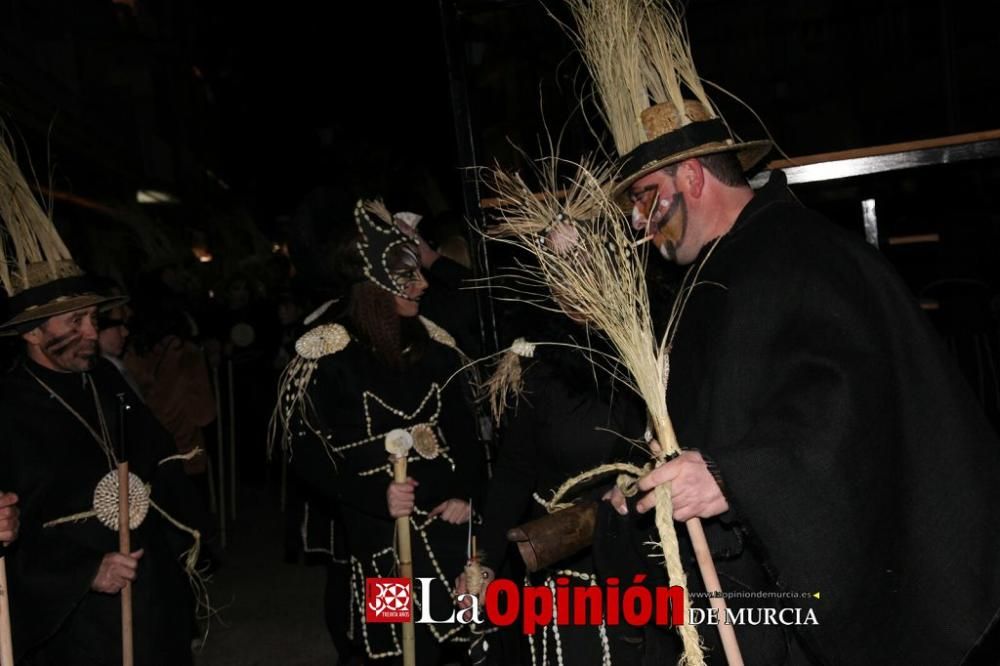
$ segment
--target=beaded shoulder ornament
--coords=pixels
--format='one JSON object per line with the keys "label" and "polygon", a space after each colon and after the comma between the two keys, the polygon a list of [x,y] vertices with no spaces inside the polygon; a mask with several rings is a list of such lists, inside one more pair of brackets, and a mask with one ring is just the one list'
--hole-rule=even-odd
{"label": "beaded shoulder ornament", "polygon": [[[340,352],[350,344],[351,336],[345,327],[339,324],[325,324],[312,329],[300,337],[295,346],[297,355],[286,367],[279,382],[278,401],[272,414],[269,430],[269,454],[273,454],[274,445],[279,442],[287,453],[291,448],[296,417],[301,421],[303,427],[326,444],[326,439],[312,417],[317,412],[307,392],[314,374],[322,359]],[[422,315],[420,320],[432,340],[456,350],[462,358],[466,358],[457,345],[454,339],[447,331]]]}
{"label": "beaded shoulder ornament", "polygon": [[444,329],[432,321],[420,315],[419,319],[424,326],[430,338],[436,342],[442,344],[451,348],[458,352],[463,358],[467,358],[458,346],[453,336]]}

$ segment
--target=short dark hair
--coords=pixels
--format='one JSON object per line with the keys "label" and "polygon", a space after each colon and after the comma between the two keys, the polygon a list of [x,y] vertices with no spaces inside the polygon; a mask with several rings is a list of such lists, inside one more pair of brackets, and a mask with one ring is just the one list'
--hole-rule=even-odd
{"label": "short dark hair", "polygon": [[[696,157],[703,168],[707,170],[718,180],[725,185],[732,187],[748,185],[742,167],[734,151],[725,151]],[[676,174],[679,162],[665,167],[665,170],[672,175]]]}

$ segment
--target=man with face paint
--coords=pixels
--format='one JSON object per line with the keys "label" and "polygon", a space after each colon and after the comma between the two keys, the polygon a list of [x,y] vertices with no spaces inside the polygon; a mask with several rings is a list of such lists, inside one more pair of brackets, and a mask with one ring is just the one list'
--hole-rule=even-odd
{"label": "man with face paint", "polygon": [[[956,663],[982,639],[1000,605],[1000,576],[968,563],[1000,548],[1000,531],[994,521],[1000,502],[993,480],[1000,472],[1000,445],[971,394],[905,285],[874,248],[798,204],[787,191],[783,174],[776,171],[757,193],[744,182],[736,157],[723,154],[686,159],[620,184],[633,206],[632,226],[669,261],[700,268],[700,286],[693,290],[672,345],[667,401],[683,452],[638,481],[639,494],[628,501],[617,488],[606,497],[620,519],[639,524],[653,514],[655,486],[669,484],[675,521],[702,518],[725,590],[820,591],[822,603],[782,600],[777,608],[813,609],[820,624],[782,629],[735,627],[748,663]],[[949,585],[932,587],[961,619],[961,625],[923,624],[915,608],[935,570],[948,570]],[[605,569],[623,575],[639,562],[615,549],[624,527],[607,511],[597,537]],[[860,614],[868,627],[896,618],[885,630],[896,638],[885,644],[883,632],[854,631]],[[939,464],[937,449],[948,441],[948,464]],[[961,494],[938,494],[934,488],[964,488]],[[898,505],[901,493],[912,499]]]}
{"label": "man with face paint", "polygon": [[698,255],[705,244],[727,233],[732,227],[741,211],[754,195],[747,183],[738,162],[725,153],[691,158],[663,167],[636,179],[625,191],[632,206],[631,218],[633,228],[642,235],[641,240],[651,242],[664,258],[682,265],[690,264]]}
{"label": "man with face paint", "polygon": [[[119,456],[122,423],[127,441],[124,449],[132,472],[153,485],[156,501],[182,520],[193,514],[172,493],[185,489],[179,465],[158,467],[157,462],[173,453],[169,436],[141,403],[115,368],[99,355],[97,313],[125,299],[105,297],[89,289],[85,277],[77,276],[36,288],[63,295],[59,300],[39,303],[3,327],[20,333],[25,353],[1,383],[0,428],[4,435],[0,449],[5,474],[22,501],[22,533],[8,556],[15,647],[30,665],[77,663],[120,664],[120,592],[127,583],[132,586],[136,664],[158,664],[163,655],[170,655],[171,663],[190,663],[190,599],[183,570],[175,561],[184,549],[165,521],[150,513],[132,533],[132,552],[117,553],[117,534],[94,518],[71,526],[58,523],[59,519],[93,509],[96,485],[112,468],[109,460]],[[30,289],[15,295],[15,303],[33,298]],[[129,407],[124,416],[119,418],[119,396]],[[60,303],[79,308],[58,313]]]}
{"label": "man with face paint", "polygon": [[39,365],[53,371],[67,373],[78,373],[93,370],[97,364],[99,356],[97,319],[97,308],[93,306],[52,317],[33,329],[23,334],[28,358]]}
{"label": "man with face paint", "polygon": [[134,664],[190,664],[192,598],[178,557],[191,546],[190,536],[178,532],[153,509],[131,529],[131,553],[118,553],[118,531],[100,520],[105,507],[96,488],[112,475],[123,452],[133,474],[150,487],[155,504],[184,524],[192,514],[183,498],[190,497],[180,464],[159,464],[174,452],[170,437],[143,406],[115,368],[99,355],[98,313],[124,304],[126,297],[102,294],[80,270],[18,171],[7,146],[0,144],[0,170],[9,181],[2,183],[6,198],[0,205],[4,226],[0,279],[8,295],[6,319],[0,324],[0,335],[20,336],[24,352],[0,382],[0,478],[4,490],[16,493],[20,509],[18,537],[6,551],[13,639],[18,664],[33,666],[65,665],[109,666],[121,664],[121,590],[128,584],[132,589]]}
{"label": "man with face paint", "polygon": [[[734,629],[746,664],[960,664],[985,636],[1000,610],[1000,568],[991,565],[1000,549],[1000,444],[971,393],[904,283],[876,249],[796,202],[779,170],[756,192],[743,176],[760,164],[770,148],[769,141],[736,141],[705,94],[692,62],[668,58],[625,72],[597,67],[584,44],[619,154],[615,192],[623,201],[641,242],[652,243],[664,258],[699,271],[672,339],[666,398],[682,453],[644,475],[631,499],[615,489],[599,512],[594,549],[599,572],[625,580],[642,571],[658,584],[665,583],[653,525],[654,487],[667,485],[676,522],[701,517],[709,546],[730,607],[815,614],[816,621],[789,625],[737,624]],[[683,56],[686,42],[679,12],[636,0],[593,0],[573,5],[581,35],[608,29],[607,15],[621,13],[619,41],[655,59],[665,38]],[[692,590],[703,591],[686,531],[678,523],[681,552]],[[709,663],[724,661],[717,633],[705,627]],[[675,96],[658,92],[681,81]],[[676,658],[675,635],[665,638]],[[945,608],[947,620],[931,611]]]}

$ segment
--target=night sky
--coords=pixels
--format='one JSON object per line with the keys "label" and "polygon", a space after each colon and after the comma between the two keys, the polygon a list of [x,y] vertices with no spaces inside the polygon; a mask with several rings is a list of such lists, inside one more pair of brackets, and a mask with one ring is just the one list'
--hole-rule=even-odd
{"label": "night sky", "polygon": [[[212,76],[220,115],[220,167],[238,187],[245,188],[276,213],[318,181],[347,178],[385,180],[393,165],[402,160],[428,163],[439,173],[455,169],[454,127],[451,112],[445,55],[437,3],[424,1],[392,3],[359,3],[348,8],[339,3],[303,3],[279,12],[274,6],[237,3],[200,8],[200,54]],[[229,22],[234,14],[239,14],[239,23]]]}
{"label": "night sky", "polygon": [[[237,3],[205,3],[196,7],[197,53],[218,100],[220,170],[273,212],[287,206],[286,201],[320,180],[354,178],[384,186],[421,164],[432,172],[451,199],[459,194],[460,178],[440,4],[429,0],[394,3],[359,3],[348,10],[335,3],[302,3],[285,8]],[[801,155],[988,129],[995,125],[1000,75],[985,63],[995,60],[1000,41],[983,9],[939,3],[914,4],[898,0],[827,2],[692,0],[686,4],[695,57],[702,75],[745,100],[758,114],[787,155]],[[457,51],[465,56],[466,87],[478,162],[516,161],[511,142],[535,155],[546,130],[556,133],[568,122],[566,152],[592,150],[594,143],[574,106],[588,83],[566,39],[542,10],[545,4],[564,14],[559,2],[444,2],[447,13],[458,4]],[[714,94],[736,131],[746,136],[761,136],[763,129],[750,113],[721,93]]]}
{"label": "night sky", "polygon": [[[551,0],[417,0],[398,2],[261,4],[223,0],[135,0],[134,14],[107,0],[0,0],[0,112],[23,133],[34,155],[52,155],[59,189],[103,204],[127,201],[138,187],[155,186],[178,193],[186,204],[178,210],[155,212],[168,225],[212,232],[236,212],[250,218],[265,236],[273,236],[306,192],[318,185],[339,184],[363,195],[380,194],[409,207],[462,212],[479,197],[461,168],[470,164],[523,167],[527,158],[544,154],[549,136],[561,137],[561,153],[572,158],[599,145],[591,130],[601,126],[592,106],[578,104],[588,93],[588,79],[568,40],[546,14],[546,7],[565,17],[562,3]],[[760,138],[767,129],[787,156],[797,156],[997,128],[1000,92],[998,8],[966,3],[840,0],[688,0],[686,8],[694,56],[701,75],[747,102],[761,120],[721,92],[712,93],[735,132],[746,138]],[[976,167],[976,186],[963,192],[962,203],[984,212],[998,209],[986,194],[997,192],[995,160]],[[846,182],[828,187],[849,211],[866,195],[868,183]],[[943,186],[940,177],[917,183],[907,175],[897,196],[916,201],[913,191]],[[914,222],[925,227],[942,219],[935,209]],[[455,17],[445,35],[441,15]],[[898,219],[909,225],[914,215],[907,212]]]}

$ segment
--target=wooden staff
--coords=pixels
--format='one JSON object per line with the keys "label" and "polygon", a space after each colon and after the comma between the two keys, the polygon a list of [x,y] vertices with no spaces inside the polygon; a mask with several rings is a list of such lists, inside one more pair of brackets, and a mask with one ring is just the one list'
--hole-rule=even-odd
{"label": "wooden staff", "polygon": [[[743,666],[744,663],[736,636],[734,627],[726,621],[727,615],[727,605],[702,525],[698,516],[685,521],[701,577],[709,597],[710,606],[718,612],[720,620],[717,626],[728,666]],[[661,446],[665,443],[667,451],[679,451],[680,449],[672,423],[669,418],[654,424]],[[657,513],[661,510],[660,505],[665,499],[668,504],[671,492],[669,484],[659,484],[653,492],[657,498]]]}
{"label": "wooden staff", "polygon": [[236,519],[236,476],[237,472],[236,457],[236,424],[235,389],[233,379],[233,362],[231,356],[227,361],[228,398],[229,414],[230,466],[230,518],[235,521]]}
{"label": "wooden staff", "polygon": [[[119,552],[127,557],[130,553],[129,467],[125,454],[126,450],[125,429],[125,413],[127,406],[124,400],[124,394],[118,394],[119,404],[119,459],[117,467],[118,481],[118,518]],[[128,581],[121,591],[122,666],[134,666],[133,636],[132,588]]]}
{"label": "wooden staff", "polygon": [[215,514],[218,510],[218,503],[216,487],[214,463],[206,450],[202,455],[205,457],[206,467],[206,474],[208,487],[209,501],[209,507],[210,513]]}
{"label": "wooden staff", "polygon": [[[404,483],[407,478],[407,455],[413,444],[412,437],[408,432],[400,430],[391,432],[386,439],[386,446],[393,464],[394,478],[395,483]],[[411,595],[413,589],[412,584],[413,578],[412,555],[410,535],[410,524],[408,515],[396,518],[397,553],[399,564],[400,576],[411,581]],[[412,616],[413,605],[411,600],[411,613],[410,618],[402,627],[403,666],[416,666],[415,653],[415,628]],[[399,434],[402,439],[396,439],[397,448],[390,444],[394,434]]]}
{"label": "wooden staff", "polygon": [[286,511],[287,505],[287,456],[283,455],[282,454],[280,464],[280,509],[283,514]]}
{"label": "wooden staff", "polygon": [[13,650],[8,599],[8,588],[5,557],[3,555],[4,547],[0,544],[0,666],[14,666]]}
{"label": "wooden staff", "polygon": [[[206,462],[206,469],[209,497],[209,505],[210,513],[215,514],[218,510],[218,501],[217,496],[214,466],[210,453],[206,444],[206,451],[202,454]],[[203,359],[206,369],[212,367],[208,354],[203,351]],[[219,405],[217,392],[214,396],[215,402],[216,421],[218,421],[218,415]]]}
{"label": "wooden staff", "polygon": [[[479,597],[484,588],[484,572],[477,553],[476,538],[472,533],[472,525],[474,516],[472,499],[470,497],[469,504],[470,510],[467,547],[467,560],[463,574],[465,578],[466,589],[468,593]],[[486,662],[488,646],[485,636],[478,625],[474,623],[470,626],[472,635],[469,648],[469,658],[473,666],[480,666]]]}
{"label": "wooden staff", "polygon": [[223,425],[220,380],[218,364],[211,364],[212,369],[214,394],[217,415],[216,422],[218,486],[218,496],[217,513],[219,520],[221,547],[226,548],[226,496],[224,447],[225,445]]}
{"label": "wooden staff", "polygon": [[727,604],[725,599],[722,595],[722,589],[700,519],[692,518],[685,522],[695,552],[699,570],[709,596],[710,605],[716,610],[720,619],[718,628],[728,666],[743,666],[743,660],[733,626],[727,622]]}

